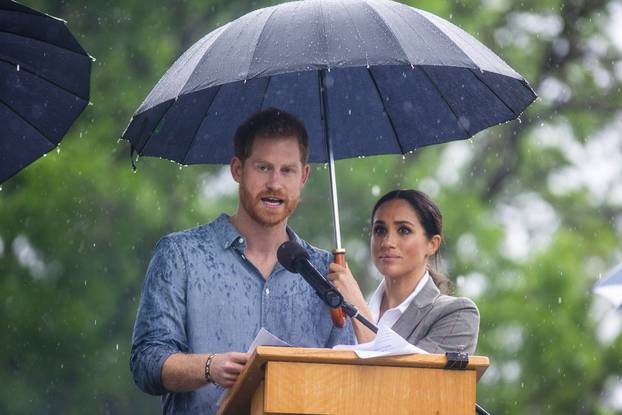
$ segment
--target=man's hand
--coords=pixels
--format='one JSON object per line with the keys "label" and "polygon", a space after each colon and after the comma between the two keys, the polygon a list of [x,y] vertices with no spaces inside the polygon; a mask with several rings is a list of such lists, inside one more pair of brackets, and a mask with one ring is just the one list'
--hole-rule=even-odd
{"label": "man's hand", "polygon": [[216,384],[226,388],[229,388],[233,386],[237,378],[243,369],[250,356],[250,353],[229,352],[228,353],[216,354],[213,359],[210,368],[210,374],[212,379]]}

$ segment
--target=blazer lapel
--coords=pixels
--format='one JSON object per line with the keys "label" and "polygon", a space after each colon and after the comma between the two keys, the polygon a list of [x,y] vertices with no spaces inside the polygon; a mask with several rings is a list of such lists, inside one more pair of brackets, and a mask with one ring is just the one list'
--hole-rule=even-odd
{"label": "blazer lapel", "polygon": [[431,277],[430,277],[422,289],[415,297],[409,306],[391,328],[402,337],[407,340],[430,310],[433,303],[440,294],[440,292],[433,281]]}

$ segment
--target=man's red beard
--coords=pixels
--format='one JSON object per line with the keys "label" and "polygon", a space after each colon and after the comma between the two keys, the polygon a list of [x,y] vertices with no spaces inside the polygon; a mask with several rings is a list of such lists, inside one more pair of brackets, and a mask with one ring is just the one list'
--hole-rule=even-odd
{"label": "man's red beard", "polygon": [[[264,191],[255,196],[250,193],[242,183],[240,183],[239,190],[239,199],[246,212],[253,220],[262,225],[268,227],[274,226],[286,220],[293,212],[299,203],[299,199],[292,200],[281,192],[272,192]],[[280,201],[281,205],[279,209],[272,212],[262,204],[264,203],[262,199],[270,200],[272,199]]]}

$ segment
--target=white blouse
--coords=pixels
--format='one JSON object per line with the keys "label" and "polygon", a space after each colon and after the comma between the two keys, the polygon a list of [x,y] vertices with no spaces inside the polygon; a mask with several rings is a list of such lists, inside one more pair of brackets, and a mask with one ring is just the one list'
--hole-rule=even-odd
{"label": "white blouse", "polygon": [[430,276],[427,269],[423,277],[422,277],[413,291],[403,302],[396,307],[386,310],[379,321],[378,317],[380,313],[381,300],[385,290],[385,283],[384,278],[369,300],[368,304],[372,317],[373,322],[375,322],[377,326],[385,326],[392,327],[411,303],[416,296],[422,289],[429,280]]}

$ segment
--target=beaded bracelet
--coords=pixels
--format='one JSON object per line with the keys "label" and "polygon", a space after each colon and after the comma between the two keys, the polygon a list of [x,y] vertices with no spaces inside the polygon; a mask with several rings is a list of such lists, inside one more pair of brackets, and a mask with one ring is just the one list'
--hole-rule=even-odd
{"label": "beaded bracelet", "polygon": [[211,371],[211,364],[216,354],[209,354],[207,358],[205,365],[204,373],[205,379],[209,385],[209,383],[215,383],[211,376],[210,369]]}

